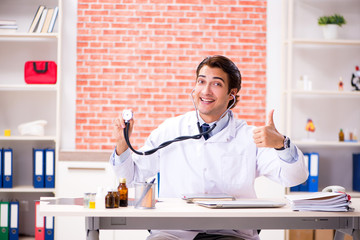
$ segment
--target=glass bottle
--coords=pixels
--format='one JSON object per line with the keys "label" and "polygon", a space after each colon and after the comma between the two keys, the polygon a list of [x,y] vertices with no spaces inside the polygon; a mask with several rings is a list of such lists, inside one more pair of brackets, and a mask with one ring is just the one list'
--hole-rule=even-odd
{"label": "glass bottle", "polygon": [[119,181],[118,191],[120,198],[119,206],[122,207],[127,207],[128,205],[128,189],[126,185],[126,179],[124,178],[120,178]]}
{"label": "glass bottle", "polygon": [[89,208],[90,194],[92,193],[84,193],[84,200],[83,204],[84,208]]}
{"label": "glass bottle", "polygon": [[340,129],[339,136],[339,141],[344,141],[344,133],[342,129]]}
{"label": "glass bottle", "polygon": [[96,195],[95,205],[96,209],[105,209],[105,199],[104,201],[105,197],[104,190],[102,187],[98,187],[98,189]]}
{"label": "glass bottle", "polygon": [[112,193],[114,197],[114,208],[119,208],[120,199],[120,195],[118,191],[116,190],[118,189],[113,189]]}
{"label": "glass bottle", "polygon": [[97,193],[92,193],[90,194],[89,207],[91,209],[95,209],[96,194]]}
{"label": "glass bottle", "polygon": [[114,201],[115,203],[114,195],[113,195],[111,190],[109,191],[108,192],[105,198],[105,207],[108,208],[114,208]]}

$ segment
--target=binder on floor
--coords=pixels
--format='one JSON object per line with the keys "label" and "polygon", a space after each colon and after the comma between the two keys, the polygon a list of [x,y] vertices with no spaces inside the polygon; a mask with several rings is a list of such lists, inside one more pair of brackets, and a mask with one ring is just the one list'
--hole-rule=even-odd
{"label": "binder on floor", "polygon": [[41,201],[36,201],[35,204],[35,240],[44,240],[45,235],[44,234],[44,216],[40,216],[39,212],[40,202]]}
{"label": "binder on floor", "polygon": [[54,240],[54,217],[47,216],[46,218],[45,216],[45,240]]}
{"label": "binder on floor", "polygon": [[0,202],[0,240],[8,240],[9,238],[9,202]]}
{"label": "binder on floor", "polygon": [[3,172],[2,176],[3,184],[3,188],[12,188],[13,186],[13,150],[11,149],[3,149]]}
{"label": "binder on floor", "polygon": [[[307,191],[305,192],[309,191],[309,181],[310,175],[307,180],[303,183],[299,185],[299,191]],[[308,169],[310,174],[310,163],[309,165],[310,158],[310,154],[308,153],[304,153],[304,157],[305,165]]]}
{"label": "binder on floor", "polygon": [[9,240],[18,240],[19,238],[19,202],[17,201],[11,201],[10,204],[10,217],[9,236]]}
{"label": "binder on floor", "polygon": [[48,188],[54,188],[55,186],[55,150],[53,149],[46,149],[45,152],[45,187]]}
{"label": "binder on floor", "polygon": [[33,182],[34,188],[44,188],[45,184],[44,183],[44,150],[42,149],[33,149]]}
{"label": "binder on floor", "polygon": [[0,149],[0,188],[4,187],[3,186],[3,163],[2,165],[3,161],[3,149]]}
{"label": "binder on floor", "polygon": [[318,190],[318,186],[319,162],[319,154],[317,153],[310,153],[310,170],[308,186],[309,188],[309,192],[317,192]]}

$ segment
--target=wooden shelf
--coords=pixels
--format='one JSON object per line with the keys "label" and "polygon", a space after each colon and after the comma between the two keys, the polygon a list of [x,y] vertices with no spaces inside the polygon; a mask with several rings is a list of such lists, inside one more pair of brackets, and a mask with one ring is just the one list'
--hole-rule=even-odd
{"label": "wooden shelf", "polygon": [[[317,90],[306,91],[304,90],[291,90],[290,92],[295,95],[296,96],[302,96],[300,95],[309,96],[315,96],[313,95],[321,96],[325,96],[344,97],[360,97],[360,91],[335,91]],[[289,91],[284,92],[288,94],[289,92]]]}
{"label": "wooden shelf", "polygon": [[12,188],[0,188],[0,192],[18,193],[52,193],[56,190],[53,188],[35,188],[32,186],[16,186]]}
{"label": "wooden shelf", "polygon": [[360,141],[354,142],[347,142],[329,141],[311,141],[297,140],[293,140],[294,144],[295,144],[300,147],[316,147],[314,146],[321,147],[360,147]]}
{"label": "wooden shelf", "polygon": [[27,85],[23,84],[14,85],[4,84],[0,84],[0,91],[56,91],[58,87],[58,85],[56,84],[31,84]]}
{"label": "wooden shelf", "polygon": [[294,44],[307,44],[312,45],[310,44],[321,45],[359,45],[360,47],[360,40],[356,40],[340,39],[333,40],[317,39],[307,39],[296,38],[289,40],[285,40],[285,43],[288,44],[291,42]]}
{"label": "wooden shelf", "polygon": [[58,33],[32,33],[18,32],[12,33],[0,33],[0,39],[3,38],[51,38],[49,39],[56,38],[54,39],[58,38]]}
{"label": "wooden shelf", "polygon": [[10,136],[8,137],[4,136],[0,136],[0,141],[57,141],[56,136]]}

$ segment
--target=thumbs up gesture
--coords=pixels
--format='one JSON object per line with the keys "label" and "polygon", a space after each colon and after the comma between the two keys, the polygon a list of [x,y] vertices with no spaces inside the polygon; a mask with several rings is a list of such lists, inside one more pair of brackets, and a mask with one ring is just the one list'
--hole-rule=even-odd
{"label": "thumbs up gesture", "polygon": [[253,138],[255,143],[257,147],[280,148],[284,147],[284,136],[278,132],[275,126],[273,119],[274,110],[271,110],[268,116],[268,120],[266,125],[261,127],[255,128],[253,131]]}

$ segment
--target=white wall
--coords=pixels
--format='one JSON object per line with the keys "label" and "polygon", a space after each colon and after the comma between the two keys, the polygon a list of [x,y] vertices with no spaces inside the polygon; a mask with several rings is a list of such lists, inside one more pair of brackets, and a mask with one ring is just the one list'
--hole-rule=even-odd
{"label": "white wall", "polygon": [[76,87],[76,40],[77,32],[76,28],[77,20],[77,1],[71,0],[63,0],[63,11],[62,34],[62,74],[63,78],[61,84],[61,142],[60,149],[68,149],[75,150],[75,109]]}
{"label": "white wall", "polygon": [[271,109],[275,109],[274,116],[275,125],[280,132],[284,132],[285,128],[282,126],[282,122],[281,101],[281,56],[282,52],[281,48],[282,40],[282,0],[268,0],[267,19],[267,91],[266,104],[267,114]]}

